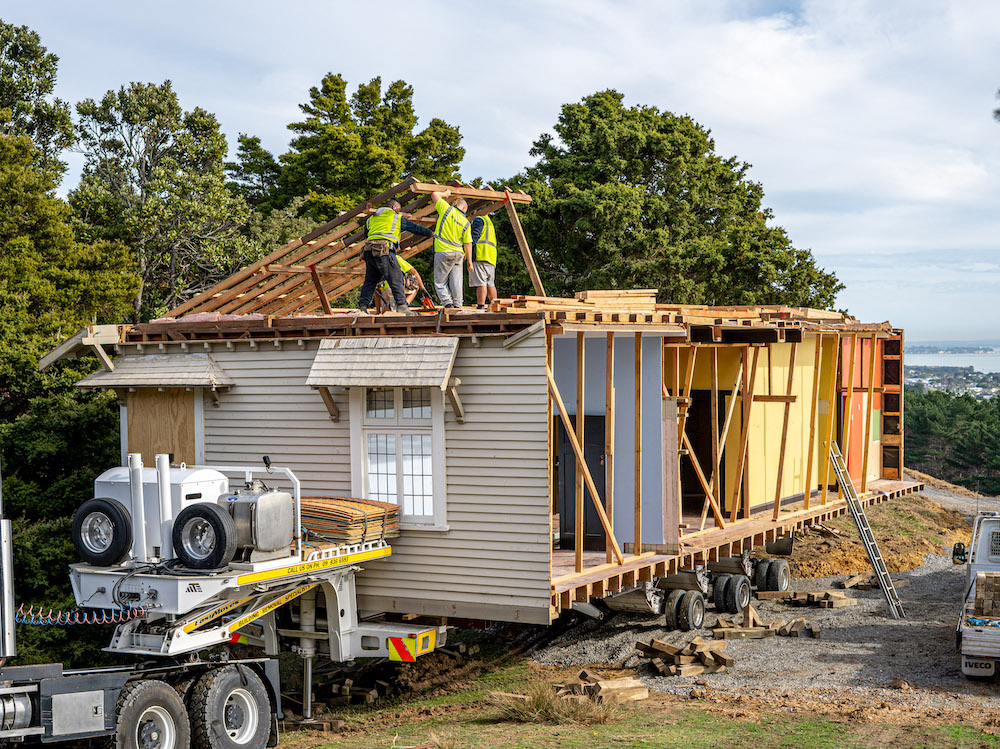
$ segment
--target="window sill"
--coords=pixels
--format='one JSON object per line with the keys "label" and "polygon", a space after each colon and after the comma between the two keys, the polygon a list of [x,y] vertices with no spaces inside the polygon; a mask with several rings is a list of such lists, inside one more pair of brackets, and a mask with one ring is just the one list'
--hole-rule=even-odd
{"label": "window sill", "polygon": [[442,525],[438,524],[401,521],[399,526],[401,531],[427,531],[446,532],[450,530],[449,525]]}

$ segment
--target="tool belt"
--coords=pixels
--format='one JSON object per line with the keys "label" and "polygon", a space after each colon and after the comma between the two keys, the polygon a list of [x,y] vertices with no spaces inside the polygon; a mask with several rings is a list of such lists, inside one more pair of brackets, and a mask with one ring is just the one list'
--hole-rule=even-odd
{"label": "tool belt", "polygon": [[362,249],[362,253],[369,252],[375,257],[379,257],[388,255],[395,254],[395,245],[384,239],[371,240],[366,242]]}

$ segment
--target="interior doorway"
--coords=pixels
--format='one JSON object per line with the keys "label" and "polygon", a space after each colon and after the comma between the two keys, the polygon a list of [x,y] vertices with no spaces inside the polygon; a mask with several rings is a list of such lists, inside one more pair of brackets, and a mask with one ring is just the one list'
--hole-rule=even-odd
{"label": "interior doorway", "polygon": [[[560,549],[574,549],[576,532],[575,494],[576,478],[576,457],[561,420],[556,418],[557,438],[557,504],[560,522]],[[600,496],[599,500],[603,505],[605,498],[605,472],[604,461],[605,439],[605,417],[586,415],[584,421],[584,453],[587,465]],[[606,548],[605,534],[596,509],[585,486],[584,491],[584,549],[602,551]],[[575,416],[569,416],[570,420],[575,427]]]}
{"label": "interior doorway", "polygon": [[[695,390],[691,394],[691,403],[688,409],[685,431],[707,482],[711,487],[713,467],[713,440],[711,410],[711,390]],[[681,468],[682,511],[684,515],[700,515],[705,501],[705,493],[690,459],[681,455]],[[722,487],[720,507],[724,514],[729,512],[730,499],[726,496],[725,445],[720,443],[720,486]],[[728,399],[731,395],[731,391],[719,391],[718,414],[718,424],[720,431],[725,422]],[[730,429],[730,433],[739,429],[741,414],[734,414],[734,422]],[[713,518],[710,511],[709,518]]]}

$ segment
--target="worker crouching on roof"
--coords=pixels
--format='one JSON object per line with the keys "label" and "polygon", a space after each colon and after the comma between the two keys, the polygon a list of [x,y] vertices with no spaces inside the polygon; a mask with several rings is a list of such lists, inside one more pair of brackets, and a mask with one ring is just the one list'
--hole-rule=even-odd
{"label": "worker crouching on roof", "polygon": [[396,257],[402,231],[407,231],[420,236],[432,236],[432,231],[413,222],[400,214],[401,207],[398,201],[390,200],[387,205],[378,209],[367,221],[367,240],[361,251],[366,267],[366,272],[359,299],[359,309],[365,311],[371,303],[377,286],[380,282],[386,282],[391,292],[390,308],[411,315],[404,290],[404,278]]}
{"label": "worker crouching on roof", "polygon": [[477,309],[487,309],[488,303],[497,299],[496,278],[497,250],[496,234],[492,219],[487,215],[474,217],[470,223],[472,247],[467,256],[470,286],[475,288],[477,299]]}
{"label": "worker crouching on roof", "polygon": [[[402,257],[397,255],[397,261],[404,280],[404,289],[407,306],[411,303],[416,296],[419,290],[425,289],[422,279],[419,273],[407,260]],[[375,301],[377,302],[381,301],[387,306],[392,293],[386,281],[383,281],[377,285],[377,295]]]}
{"label": "worker crouching on roof", "polygon": [[468,208],[466,201],[460,197],[452,206],[443,199],[452,193],[447,189],[442,192],[432,192],[431,196],[438,214],[438,219],[434,234],[434,284],[439,300],[445,307],[460,308],[463,304],[463,260],[471,255],[471,226],[465,214]]}

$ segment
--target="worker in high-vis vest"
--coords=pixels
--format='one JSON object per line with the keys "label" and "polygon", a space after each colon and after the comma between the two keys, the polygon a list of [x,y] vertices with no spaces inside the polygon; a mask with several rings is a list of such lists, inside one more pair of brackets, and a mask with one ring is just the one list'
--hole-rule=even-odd
{"label": "worker in high-vis vest", "polygon": [[443,191],[431,193],[431,198],[439,217],[434,232],[434,286],[441,304],[450,308],[461,308],[463,304],[463,261],[471,251],[471,228],[465,213],[468,209],[466,201],[459,197],[452,206],[444,199],[451,194],[450,188]]}
{"label": "worker in high-vis vest", "polygon": [[472,249],[468,257],[469,285],[475,288],[477,299],[477,309],[488,309],[489,303],[497,298],[496,279],[497,249],[497,241],[495,228],[491,219],[488,215],[473,217],[470,225],[471,229]]}
{"label": "worker in high-vis vest", "polygon": [[366,222],[367,240],[361,252],[366,268],[365,279],[360,291],[359,310],[365,313],[371,303],[377,286],[380,282],[386,282],[392,293],[391,309],[406,314],[415,314],[410,311],[404,289],[404,278],[396,256],[403,231],[422,236],[432,236],[433,232],[401,215],[401,207],[398,201],[390,200],[387,205],[379,208]]}

